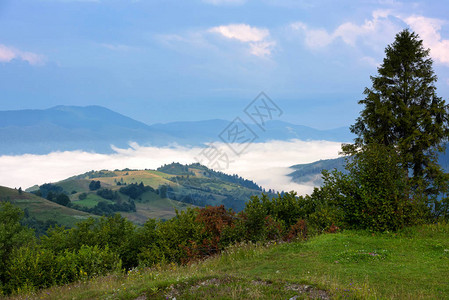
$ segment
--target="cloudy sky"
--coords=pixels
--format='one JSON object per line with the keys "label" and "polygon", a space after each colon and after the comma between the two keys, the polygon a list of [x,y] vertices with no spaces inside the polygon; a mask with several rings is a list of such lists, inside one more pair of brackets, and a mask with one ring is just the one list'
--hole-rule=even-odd
{"label": "cloudy sky", "polygon": [[382,61],[385,46],[392,42],[396,33],[408,27],[420,34],[426,47],[430,47],[438,80],[438,95],[449,99],[449,6],[446,1],[342,0],[128,0],[0,0],[0,110],[35,108],[46,108],[57,105],[101,105],[148,123],[219,118],[232,119],[261,91],[265,91],[285,111],[282,120],[324,129],[351,125],[360,109],[357,104],[365,87],[370,84],[369,76],[376,74],[376,66]]}

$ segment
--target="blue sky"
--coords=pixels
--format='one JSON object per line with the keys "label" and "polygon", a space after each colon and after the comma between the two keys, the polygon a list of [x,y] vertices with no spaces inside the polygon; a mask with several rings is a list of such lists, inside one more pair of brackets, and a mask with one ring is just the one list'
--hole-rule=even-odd
{"label": "blue sky", "polygon": [[449,101],[449,6],[446,1],[416,1],[372,0],[368,1],[300,0],[175,0],[137,0],[0,0],[0,110],[35,108],[41,109],[59,105],[101,105],[148,123],[220,118],[231,119],[239,115],[247,104],[261,91],[265,91],[284,111],[283,120],[319,128],[332,128],[351,125],[361,109],[357,104],[365,87],[370,85],[369,75],[376,75],[376,67],[383,60],[385,46],[393,41],[396,33],[407,27],[417,32],[431,50],[435,71],[439,78],[438,94]]}

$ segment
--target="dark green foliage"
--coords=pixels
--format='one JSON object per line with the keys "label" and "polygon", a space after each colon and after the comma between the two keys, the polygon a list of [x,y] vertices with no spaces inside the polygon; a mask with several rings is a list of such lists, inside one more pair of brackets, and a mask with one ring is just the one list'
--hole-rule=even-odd
{"label": "dark green foliage", "polygon": [[78,199],[81,200],[83,200],[87,198],[87,193],[82,193],[78,195]]}
{"label": "dark green foliage", "polygon": [[[270,239],[279,239],[287,234],[291,227],[295,225],[300,220],[308,218],[309,215],[314,212],[314,202],[307,198],[301,196],[297,196],[295,192],[278,194],[278,196],[270,198],[264,194],[260,197],[251,197],[251,200],[246,203],[246,207],[241,214],[244,219],[245,232],[247,235],[247,239],[255,241]],[[277,234],[279,238],[274,238]]]}
{"label": "dark green foliage", "polygon": [[351,128],[352,132],[358,135],[353,145],[343,145],[343,152],[348,156],[346,165],[347,174],[341,172],[323,173],[324,183],[320,189],[316,189],[309,198],[314,205],[314,211],[309,217],[309,222],[321,230],[333,230],[340,225],[346,228],[359,228],[377,231],[397,230],[405,226],[429,221],[448,216],[447,199],[441,196],[448,191],[449,176],[443,172],[438,164],[437,153],[442,151],[449,135],[448,123],[449,115],[445,101],[438,97],[435,92],[436,77],[432,69],[432,61],[429,57],[429,50],[424,49],[421,41],[415,33],[405,30],[397,34],[394,43],[386,48],[386,58],[378,69],[379,75],[371,77],[373,87],[364,91],[366,98],[360,101],[364,108],[356,122]]}
{"label": "dark green foliage", "polygon": [[229,175],[219,171],[215,171],[204,166],[198,163],[194,163],[189,165],[184,165],[177,163],[173,163],[159,168],[156,170],[169,174],[178,175],[180,176],[174,177],[170,180],[177,182],[181,180],[192,179],[187,177],[190,175],[195,175],[194,173],[189,171],[189,168],[193,168],[198,170],[202,170],[202,175],[210,179],[215,179],[229,183],[237,184],[237,185],[248,188],[253,190],[262,191],[261,187],[252,181],[243,178],[235,174],[233,175]]}
{"label": "dark green foliage", "polygon": [[61,227],[57,227],[50,229],[47,235],[42,237],[42,243],[43,247],[50,249],[58,253],[68,250],[70,251],[79,250],[83,245],[94,246],[98,246],[102,248],[108,247],[113,252],[118,254],[122,260],[125,267],[131,267],[137,265],[137,253],[132,255],[128,255],[133,249],[132,243],[135,230],[135,226],[131,222],[117,214],[110,217],[98,219],[91,218],[78,224],[77,227],[67,230]]}
{"label": "dark green foliage", "polygon": [[118,193],[115,190],[115,192],[109,189],[99,189],[101,190],[97,190],[96,194],[101,197],[108,200],[115,200],[119,199]]}
{"label": "dark green foliage", "polygon": [[40,186],[38,191],[32,192],[35,194],[42,197],[47,199],[50,200],[49,197],[49,193],[51,199],[56,195],[57,195],[64,192],[63,191],[62,187],[48,183]]}
{"label": "dark green foliage", "polygon": [[333,224],[347,228],[367,229],[376,231],[397,230],[405,226],[425,221],[430,211],[422,195],[418,192],[410,188],[408,174],[401,166],[401,158],[394,148],[375,144],[369,144],[347,161],[347,174],[335,171],[331,173],[323,172],[324,184],[320,189],[316,189],[311,196],[311,200],[317,202],[317,208],[311,219],[312,223],[316,222],[326,230]]}
{"label": "dark green foliage", "polygon": [[23,216],[23,212],[18,208],[7,202],[0,202],[0,295],[1,293],[1,289],[6,283],[8,279],[8,274],[6,273],[6,269],[10,262],[10,257],[13,250],[29,243],[33,243],[34,239],[34,235],[32,231],[19,223]]}
{"label": "dark green foliage", "polygon": [[160,185],[158,189],[157,192],[161,198],[167,198],[167,185],[162,185],[161,187]]}
{"label": "dark green foliage", "polygon": [[134,239],[136,247],[138,253],[137,258],[140,266],[151,266],[157,263],[164,262],[165,256],[162,245],[160,237],[161,235],[158,226],[159,223],[153,219],[149,219],[141,228],[137,228],[136,233]]}
{"label": "dark green foliage", "polygon": [[[4,294],[19,290],[28,290],[58,284],[62,284],[118,270],[120,268],[130,269],[138,266],[149,267],[161,263],[186,263],[219,253],[228,246],[238,242],[254,241],[306,239],[310,230],[334,232],[341,226],[360,228],[374,228],[381,230],[388,228],[400,227],[409,222],[410,216],[416,216],[415,211],[409,207],[400,193],[388,203],[379,199],[383,195],[388,195],[381,189],[375,189],[375,194],[370,193],[373,184],[391,190],[402,184],[400,178],[403,171],[400,167],[395,169],[397,157],[390,155],[381,155],[386,149],[378,148],[360,153],[348,165],[348,174],[325,174],[326,185],[307,197],[299,197],[294,193],[285,193],[271,199],[265,195],[251,198],[243,211],[237,214],[223,206],[190,209],[177,213],[176,217],[166,221],[149,219],[143,226],[138,228],[129,221],[119,215],[88,220],[78,223],[76,227],[69,229],[57,226],[49,229],[47,235],[40,237],[39,244],[31,234],[27,239],[28,243],[18,243],[11,247],[4,265],[5,280],[2,286]],[[399,224],[396,219],[382,218],[391,214],[392,209],[401,215]],[[348,187],[360,186],[350,193]],[[376,206],[375,201],[382,201],[381,205]],[[378,168],[372,169],[374,163]]]}
{"label": "dark green foliage", "polygon": [[183,165],[179,163],[174,163],[173,161],[173,163],[166,165],[166,164],[158,168],[157,171],[164,172],[162,173],[177,175],[194,175],[194,173],[190,171],[187,165]]}
{"label": "dark green foliage", "polygon": [[[166,195],[168,198],[198,206],[214,205],[223,204],[228,208],[232,208],[235,211],[240,211],[244,209],[245,205],[245,200],[254,195],[260,196],[262,193],[262,189],[251,181],[246,180],[236,175],[231,176],[220,172],[216,172],[198,164],[193,164],[188,166],[199,170],[203,170],[203,177],[189,176],[180,176],[172,177],[170,180],[178,184],[174,186],[166,185],[159,187],[159,194]],[[241,188],[242,186],[247,188]],[[270,194],[272,197],[274,194]]]}
{"label": "dark green foliage", "polygon": [[50,201],[57,203],[64,206],[68,206],[71,202],[69,197],[65,194],[62,187],[52,184],[48,183],[40,186],[38,191],[32,192],[36,195],[43,197]]}
{"label": "dark green foliage", "polygon": [[109,203],[105,201],[100,201],[95,207],[88,209],[89,208],[84,208],[85,211],[88,212],[98,215],[103,216],[110,216],[114,215],[115,212],[135,212],[136,210],[135,202],[131,199],[127,201],[120,201],[120,200],[112,204]]}
{"label": "dark green foliage", "polygon": [[57,196],[54,202],[55,202],[61,205],[66,206],[70,204],[71,203],[70,199],[67,195],[60,193],[62,194],[57,195]]}
{"label": "dark green foliage", "polygon": [[[79,223],[71,229],[55,226],[48,228],[47,235],[39,236],[40,243],[31,232],[16,243],[11,244],[3,260],[2,290],[5,294],[20,290],[31,290],[58,284],[63,284],[117,270],[122,266],[127,270],[139,266],[151,266],[155,264],[167,262],[185,263],[219,253],[226,247],[237,242],[246,241],[265,241],[271,239],[291,239],[297,236],[304,238],[307,233],[306,222],[294,220],[295,216],[302,218],[306,210],[307,204],[302,197],[287,193],[270,200],[265,194],[260,198],[254,197],[239,215],[221,206],[191,209],[177,213],[176,217],[166,221],[149,220],[139,229],[129,221],[117,214],[113,216],[96,219],[91,218]],[[21,232],[27,232],[25,228],[18,223],[21,217],[19,210],[14,210],[14,221],[16,228],[15,236],[19,237]],[[8,242],[15,240],[9,237]]]}
{"label": "dark green foliage", "polygon": [[57,221],[52,220],[48,220],[44,221],[38,220],[34,217],[27,216],[25,215],[21,222],[22,225],[33,230],[34,230],[36,236],[38,237],[46,234],[47,230],[52,227],[56,226],[60,226]]}
{"label": "dark green foliage", "polygon": [[75,176],[68,178],[68,180],[85,179],[102,178],[109,177],[113,177],[117,176],[115,172],[106,170],[96,171],[92,170],[83,174]]}
{"label": "dark green foliage", "polygon": [[[404,30],[396,35],[395,41],[386,48],[383,64],[378,68],[378,76],[371,77],[372,87],[365,90],[366,98],[358,102],[365,106],[355,124],[351,127],[351,131],[357,135],[356,146],[374,143],[389,146],[394,146],[399,153],[404,170],[411,171],[413,180],[411,183],[413,188],[420,189],[427,195],[435,197],[447,191],[449,177],[442,170],[437,161],[437,152],[443,152],[449,133],[449,115],[448,108],[444,100],[436,95],[436,89],[435,85],[437,78],[432,68],[432,61],[428,54],[430,50],[424,49],[422,41],[416,34],[408,30]],[[347,152],[352,154],[355,149],[346,148]]]}
{"label": "dark green foliage", "polygon": [[124,194],[130,197],[135,200],[140,197],[143,193],[148,192],[148,191],[155,192],[155,191],[152,187],[148,186],[144,186],[142,182],[139,184],[135,184],[133,183],[126,186],[119,189],[120,193]]}
{"label": "dark green foliage", "polygon": [[89,189],[92,191],[97,190],[101,188],[101,184],[100,181],[96,181],[92,180],[89,185]]}
{"label": "dark green foliage", "polygon": [[110,272],[120,270],[120,260],[117,255],[111,251],[108,247],[102,248],[96,245],[92,246],[82,245],[80,249],[71,251],[67,249],[64,252],[56,253],[50,249],[44,248],[38,245],[34,245],[29,247],[23,247],[15,249],[11,254],[11,258],[6,271],[9,279],[5,286],[5,290],[8,292],[32,290],[36,288],[40,288],[69,283],[77,280],[90,278],[94,276],[105,275]]}

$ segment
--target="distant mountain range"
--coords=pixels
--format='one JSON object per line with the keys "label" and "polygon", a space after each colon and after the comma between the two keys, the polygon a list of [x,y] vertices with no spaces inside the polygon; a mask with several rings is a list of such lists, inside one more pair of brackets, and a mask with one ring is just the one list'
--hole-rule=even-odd
{"label": "distant mountain range", "polygon": [[[292,181],[301,184],[310,184],[316,186],[321,186],[323,182],[321,174],[322,170],[327,170],[331,171],[335,169],[344,173],[346,172],[345,167],[345,157],[339,157],[341,158],[321,160],[314,162],[306,164],[300,164],[289,167],[295,171],[289,174]],[[447,149],[445,153],[441,153],[439,156],[439,163],[445,172],[449,173],[449,145],[447,145]]]}
{"label": "distant mountain range", "polygon": [[339,157],[341,158],[321,160],[312,163],[304,164],[299,164],[289,167],[295,170],[289,174],[292,181],[301,184],[312,184],[315,186],[321,186],[323,182],[321,174],[322,170],[327,170],[331,171],[335,169],[339,171],[345,171],[344,164],[345,166],[345,157]]}
{"label": "distant mountain range", "polygon": [[[167,146],[175,144],[197,146],[208,142],[219,141],[219,134],[229,125],[230,121],[217,119],[213,120],[184,122],[148,125],[100,106],[79,107],[75,106],[57,106],[52,108],[43,110],[30,110],[0,111],[0,155],[45,154],[54,151],[62,151],[79,150],[103,153],[109,153],[113,152],[111,145],[118,147],[127,147],[130,142],[136,142],[144,146]],[[266,123],[265,131],[260,130],[255,124],[247,124],[258,136],[257,143],[272,140],[288,140],[292,139],[309,140],[321,140],[345,142],[350,142],[354,138],[346,127],[329,130],[318,130],[306,126],[296,125],[280,121],[271,121]]]}

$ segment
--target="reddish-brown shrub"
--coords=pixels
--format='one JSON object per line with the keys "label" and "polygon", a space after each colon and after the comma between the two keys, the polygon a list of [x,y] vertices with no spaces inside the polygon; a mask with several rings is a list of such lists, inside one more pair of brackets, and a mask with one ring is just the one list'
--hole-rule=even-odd
{"label": "reddish-brown shrub", "polygon": [[191,245],[179,245],[186,252],[186,258],[182,259],[183,264],[193,261],[218,253],[222,248],[220,244],[222,232],[224,228],[234,226],[235,213],[227,210],[221,205],[219,206],[209,206],[205,208],[198,209],[197,217],[195,221],[204,225],[203,229],[200,231],[203,237],[201,242],[189,241]]}
{"label": "reddish-brown shrub", "polygon": [[269,215],[265,217],[264,231],[265,229],[265,239],[268,240],[278,240],[282,238],[284,231],[282,224],[278,221],[274,219],[271,215]]}
{"label": "reddish-brown shrub", "polygon": [[305,240],[307,237],[308,230],[307,229],[307,224],[305,220],[301,219],[299,219],[296,224],[292,225],[289,232],[288,233],[285,237],[285,241],[290,241],[294,239],[300,239]]}
{"label": "reddish-brown shrub", "polygon": [[339,227],[332,223],[332,225],[324,232],[331,233],[335,233],[339,231],[340,229]]}
{"label": "reddish-brown shrub", "polygon": [[225,209],[224,205],[219,206],[209,206],[205,208],[199,209],[199,212],[196,218],[197,222],[203,223],[205,226],[203,231],[209,233],[214,237],[219,237],[222,231],[225,226],[233,226],[233,221],[235,217],[235,213],[229,211]]}

